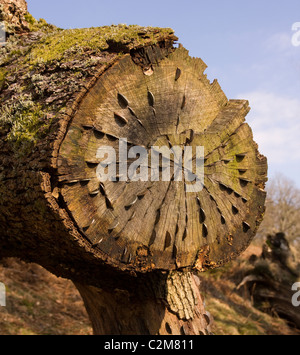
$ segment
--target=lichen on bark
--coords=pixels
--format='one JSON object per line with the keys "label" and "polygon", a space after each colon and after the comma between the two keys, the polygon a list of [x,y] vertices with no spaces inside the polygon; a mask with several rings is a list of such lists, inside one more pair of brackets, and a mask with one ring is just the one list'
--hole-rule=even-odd
{"label": "lichen on bark", "polygon": [[0,22],[4,22],[7,34],[10,35],[17,33],[22,33],[29,30],[29,27],[26,19],[27,9],[27,4],[25,0],[0,0]]}
{"label": "lichen on bark", "polygon": [[5,47],[0,48],[0,121],[1,133],[6,135],[6,139],[11,142],[12,150],[19,155],[28,155],[35,145],[49,133],[53,120],[66,113],[68,108],[76,99],[77,95],[98,72],[108,67],[119,57],[135,48],[152,45],[164,41],[174,42],[176,38],[172,29],[148,28],[137,26],[117,25],[95,28],[63,30],[52,25],[47,24],[45,20],[36,20],[27,12],[24,17],[27,27],[25,32],[21,35],[17,33],[9,36]]}

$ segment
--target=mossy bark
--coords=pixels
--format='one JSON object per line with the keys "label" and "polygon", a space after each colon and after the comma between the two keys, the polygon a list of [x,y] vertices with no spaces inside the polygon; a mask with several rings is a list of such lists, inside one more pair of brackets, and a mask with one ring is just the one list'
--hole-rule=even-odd
{"label": "mossy bark", "polygon": [[[174,48],[175,37],[172,30],[119,25],[94,29],[62,30],[27,16],[31,30],[21,35],[13,34],[0,53],[1,76],[0,121],[0,257],[16,256],[26,261],[38,263],[56,275],[71,279],[78,287],[85,301],[97,332],[141,333],[145,330],[154,334],[167,332],[196,334],[208,332],[201,298],[191,273],[218,267],[236,257],[249,245],[263,216],[267,167],[266,159],[259,154],[250,128],[244,121],[249,109],[248,102],[243,100],[228,100],[216,80],[211,84],[204,74],[206,66],[200,59],[191,58],[185,48]],[[99,164],[96,155],[97,149],[105,143],[114,147],[119,138],[127,137],[129,145],[155,146],[205,146],[205,185],[203,191],[187,194],[184,182],[125,183],[120,181],[103,184],[97,180],[96,168]],[[121,331],[116,325],[123,323],[114,309],[119,302],[115,290],[133,301],[136,307],[131,323]],[[112,313],[107,325],[97,325],[104,302]],[[124,301],[128,311],[121,312],[121,318],[131,316],[130,301]],[[148,316],[152,319],[145,329],[138,321],[147,322]]]}
{"label": "mossy bark", "polygon": [[29,31],[29,25],[26,19],[27,13],[27,4],[25,0],[0,0],[0,22],[4,22],[7,35],[12,35],[16,33],[21,33]]}
{"label": "mossy bark", "polygon": [[[6,46],[1,49],[0,63],[4,74],[0,100],[0,144],[1,150],[0,165],[0,190],[1,256],[17,256],[28,261],[39,263],[57,275],[81,281],[91,277],[91,284],[115,284],[110,275],[117,265],[112,262],[106,262],[107,256],[96,252],[91,243],[83,237],[58,191],[57,166],[58,153],[70,123],[80,104],[100,77],[123,57],[132,53],[132,58],[142,65],[150,60],[137,54],[143,46],[150,48],[156,46],[165,56],[172,51],[175,38],[173,30],[122,25],[93,29],[93,35],[89,29],[78,30],[82,41],[73,41],[74,31],[64,31],[47,24],[35,22],[34,32],[10,37]],[[56,54],[54,58],[41,60],[36,50],[44,46],[47,51],[47,43],[51,43],[51,48]],[[130,272],[120,277],[120,285],[127,284],[131,277]],[[88,39],[97,33],[102,35],[90,45]],[[61,43],[62,33],[65,43]]]}

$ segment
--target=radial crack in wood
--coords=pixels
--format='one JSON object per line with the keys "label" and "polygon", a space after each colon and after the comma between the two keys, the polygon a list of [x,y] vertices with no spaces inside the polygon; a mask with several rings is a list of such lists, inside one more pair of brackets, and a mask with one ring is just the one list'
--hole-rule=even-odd
{"label": "radial crack in wood", "polygon": [[[80,174],[81,161],[88,155],[90,159],[86,161],[87,167],[94,171],[94,178],[99,179],[97,163],[92,161],[92,157],[104,144],[116,149],[118,169],[121,165],[120,154],[125,156],[127,170],[134,161],[127,158],[132,147],[147,147],[148,161],[148,179],[155,178],[150,187],[146,186],[147,182],[131,180],[117,171],[113,189],[104,191],[104,205],[119,218],[118,239],[99,245],[99,250],[124,267],[124,247],[133,256],[138,248],[151,248],[146,257],[148,266],[154,269],[173,270],[180,268],[193,268],[197,263],[199,250],[209,244],[210,249],[205,268],[220,266],[238,255],[247,247],[255,233],[255,229],[245,234],[245,220],[254,225],[254,220],[260,221],[263,213],[265,194],[260,191],[258,186],[265,183],[266,160],[259,154],[250,129],[244,121],[249,109],[248,102],[241,100],[228,101],[216,81],[211,85],[203,74],[206,67],[200,59],[191,59],[185,49],[179,48],[163,59],[152,61],[153,75],[145,75],[129,56],[124,56],[105,75],[100,77],[80,105],[60,149],[59,158],[63,163],[58,170],[72,177]],[[192,177],[192,169],[182,165],[195,165],[197,161],[195,153],[197,147],[204,147],[205,156],[204,179],[204,190],[195,192],[187,192],[187,177]],[[78,135],[75,127],[86,126],[85,119],[87,110],[94,127],[100,127],[107,138],[106,142],[90,140]],[[96,197],[91,201],[95,214],[88,217],[98,220],[97,224],[109,231],[113,222],[103,209],[103,199]],[[74,219],[77,214],[73,196],[62,189],[62,195]],[[193,159],[182,159],[183,153],[177,155],[176,147],[183,152],[188,147],[192,147]],[[90,227],[84,233],[87,240],[95,240],[99,231]],[[159,170],[156,174],[150,167],[154,153],[159,157]],[[126,138],[129,143],[121,152],[118,137]],[[84,199],[85,190],[74,187],[73,192]],[[127,178],[125,189],[119,190],[117,186],[124,184],[123,177]],[[228,250],[228,234],[233,235],[233,240]],[[170,182],[163,181],[168,171]],[[143,164],[135,172],[140,175]],[[139,266],[138,262],[134,267],[139,271]],[[90,194],[97,194],[95,189]],[[178,179],[180,172],[183,177]],[[132,262],[127,267],[132,268]],[[121,191],[115,196],[116,191]]]}
{"label": "radial crack in wood", "polygon": [[[61,50],[75,33],[49,27],[50,33],[41,37],[30,35],[17,38],[24,47],[25,58],[10,52],[2,69],[8,69],[7,83],[0,88],[3,111],[12,108],[23,92],[31,96],[36,110],[28,115],[27,126],[31,127],[32,114],[41,116],[38,126],[28,132],[22,118],[27,113],[19,110],[12,127],[3,122],[0,129],[1,163],[0,190],[1,194],[1,253],[25,255],[27,260],[38,262],[57,274],[112,290],[117,284],[125,289],[137,289],[137,282],[154,273],[206,270],[224,265],[245,250],[251,241],[263,217],[266,194],[264,188],[267,177],[267,161],[259,152],[245,118],[249,111],[249,103],[244,100],[228,100],[216,80],[211,83],[205,74],[206,66],[201,59],[192,58],[183,47],[175,48],[173,32],[152,29],[132,40],[131,26],[114,26],[98,30],[82,30],[86,35],[92,32],[93,40],[102,40],[104,30],[110,33],[96,51],[100,56],[90,59],[91,51],[83,50],[79,53],[64,51],[58,58],[50,59],[57,54],[52,49]],[[49,61],[37,61],[33,53],[43,54],[46,42],[51,48]],[[191,181],[196,166],[204,170],[204,176],[199,184]],[[44,92],[40,95],[29,77],[41,80]],[[204,147],[204,167],[197,154],[200,147]],[[18,81],[27,89],[17,91]],[[158,167],[152,167],[152,161],[158,157]],[[126,34],[116,43],[119,31]],[[19,147],[27,151],[21,158]],[[169,327],[164,324],[164,328],[168,333]],[[180,332],[187,332],[185,325]],[[189,150],[193,157],[187,157]]]}

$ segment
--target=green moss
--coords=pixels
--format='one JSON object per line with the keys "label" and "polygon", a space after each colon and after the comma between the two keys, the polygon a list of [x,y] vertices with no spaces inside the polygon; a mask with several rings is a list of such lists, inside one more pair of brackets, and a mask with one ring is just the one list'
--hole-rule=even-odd
{"label": "green moss", "polygon": [[28,141],[33,141],[37,139],[39,130],[43,122],[42,119],[44,115],[39,105],[36,105],[32,108],[26,108],[18,113],[18,117],[14,121],[14,126],[10,133],[8,137],[17,142]]}
{"label": "green moss", "polygon": [[25,16],[25,20],[26,20],[29,26],[29,30],[32,32],[41,31],[47,32],[55,30],[57,30],[56,26],[54,26],[50,24],[47,23],[46,20],[42,19],[37,20],[29,13],[28,12]]}
{"label": "green moss", "polygon": [[26,13],[28,14],[25,14],[25,19],[28,23],[28,24],[33,26],[34,25],[35,25],[37,21],[36,20],[30,13]]}
{"label": "green moss", "polygon": [[35,143],[48,128],[49,126],[44,126],[44,112],[41,105],[32,101],[30,97],[24,97],[20,96],[22,97],[13,105],[5,105],[1,107],[0,114],[0,125],[10,125],[11,127],[10,131],[6,139],[14,142],[17,149],[22,145],[22,148],[31,147],[32,143]]}
{"label": "green moss", "polygon": [[147,28],[136,26],[119,25],[117,26],[108,26],[96,28],[76,29],[57,31],[48,35],[33,48],[30,54],[30,63],[34,65],[43,62],[50,62],[54,60],[60,61],[64,59],[69,60],[88,50],[98,51],[100,52],[108,49],[110,45],[121,48],[127,48],[127,50],[150,43],[154,44],[163,37],[174,33],[172,29]]}
{"label": "green moss", "polygon": [[2,89],[5,83],[5,79],[7,74],[7,70],[3,69],[4,68],[0,68],[0,90]]}
{"label": "green moss", "polygon": [[[174,39],[172,29],[148,28],[137,26],[117,25],[95,28],[63,30],[49,24],[43,19],[38,21],[28,13],[25,17],[31,32],[36,32],[36,36],[11,36],[6,46],[2,56],[0,51],[0,64],[4,69],[0,69],[0,90],[4,91],[5,80],[13,89],[13,93],[9,92],[8,98],[4,101],[0,100],[1,105],[0,112],[0,126],[8,133],[6,139],[12,143],[15,152],[19,154],[27,154],[38,141],[48,133],[51,123],[49,118],[61,113],[73,95],[78,91],[81,82],[94,75],[96,66],[105,66],[115,54],[122,55],[137,47],[154,44],[165,39]],[[102,53],[108,50],[114,54]]]}

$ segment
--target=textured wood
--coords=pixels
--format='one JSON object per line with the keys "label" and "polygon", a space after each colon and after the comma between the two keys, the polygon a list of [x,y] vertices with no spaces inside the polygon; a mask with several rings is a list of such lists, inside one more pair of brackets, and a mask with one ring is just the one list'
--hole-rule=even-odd
{"label": "textured wood", "polygon": [[[123,268],[137,271],[191,268],[201,271],[219,266],[239,255],[250,243],[262,218],[265,198],[264,185],[266,181],[267,167],[266,159],[259,154],[250,127],[244,122],[250,105],[244,100],[234,100],[228,101],[217,82],[210,83],[204,74],[206,66],[200,59],[191,58],[185,49],[179,47],[165,59],[157,48],[146,53],[152,65],[137,65],[128,54],[101,76],[82,101],[70,125],[59,152],[58,161],[58,176],[60,192],[69,212],[83,235],[98,250]],[[95,155],[100,146],[112,146],[118,153],[120,137],[128,140],[128,149],[134,146],[142,146],[150,150],[150,146],[205,146],[205,185],[202,192],[187,194],[184,181],[156,182],[124,182],[120,181],[100,183],[96,176],[96,169],[100,161]]]}
{"label": "textured wood", "polygon": [[[157,298],[150,298],[145,295],[133,294],[117,289],[113,293],[109,293],[100,289],[76,283],[75,285],[78,289],[84,301],[86,307],[88,311],[95,335],[207,335],[211,334],[212,319],[209,313],[205,311],[204,302],[199,291],[199,279],[191,274],[181,273],[176,273],[169,276],[166,283],[158,279],[154,280],[154,285],[157,290],[161,287],[161,291],[156,294]],[[170,304],[166,303],[166,294]],[[168,289],[165,288],[167,284]]]}
{"label": "textured wood", "polygon": [[[30,262],[36,262],[55,274],[73,280],[82,294],[96,332],[100,334],[207,334],[209,322],[193,273],[220,266],[238,255],[248,246],[262,218],[265,198],[264,186],[267,169],[266,159],[259,154],[245,117],[249,110],[248,102],[243,100],[228,101],[217,81],[210,83],[205,74],[206,65],[199,59],[191,58],[183,47],[175,49],[173,45],[177,39],[172,30],[123,25],[92,29],[62,31],[43,22],[36,22],[28,16],[31,22],[27,34],[18,35],[19,27],[12,24],[9,44],[1,53],[0,116],[0,256],[16,256]],[[135,145],[144,147],[205,146],[205,185],[203,191],[196,193],[187,192],[185,181],[176,181],[175,174],[170,181],[127,182],[119,175],[117,181],[100,183],[96,175],[99,159],[96,154],[99,147],[105,145],[119,149],[119,137],[128,139],[128,149]],[[166,172],[162,163],[160,174]],[[128,158],[127,165],[135,160]]]}
{"label": "textured wood", "polygon": [[29,28],[28,24],[26,20],[27,8],[27,4],[25,0],[0,0],[0,21],[5,23],[6,34],[10,35],[16,33],[28,32]]}
{"label": "textured wood", "polygon": [[[0,74],[0,247],[0,257],[18,257],[26,261],[38,263],[58,276],[110,289],[117,287],[135,289],[140,281],[132,269],[128,270],[95,247],[101,238],[92,243],[85,237],[83,231],[89,225],[84,223],[82,231],[78,226],[62,196],[59,178],[57,171],[59,163],[58,154],[61,144],[82,101],[96,84],[98,79],[129,53],[135,65],[143,71],[150,65],[151,52],[160,54],[155,58],[159,61],[173,51],[173,44],[176,39],[173,30],[124,25],[75,30],[61,30],[42,21],[38,22],[28,15],[31,25],[28,33],[20,35],[16,33],[8,38],[7,46],[0,54],[1,67]],[[91,198],[97,198],[97,187],[87,178],[80,182],[83,187],[88,185],[88,193]],[[140,249],[138,262],[145,265],[144,249]],[[94,130],[95,145],[101,135],[100,131]],[[105,198],[105,209],[110,209],[111,205],[109,198]],[[76,179],[71,179],[69,184],[70,190],[77,184]],[[94,165],[93,157],[87,157],[89,167]],[[86,121],[82,127],[87,131],[92,128]],[[83,219],[85,210],[89,211],[93,207],[83,205]],[[73,201],[85,201],[79,195]],[[109,142],[115,138],[109,136]],[[114,227],[114,221],[108,228]]]}

